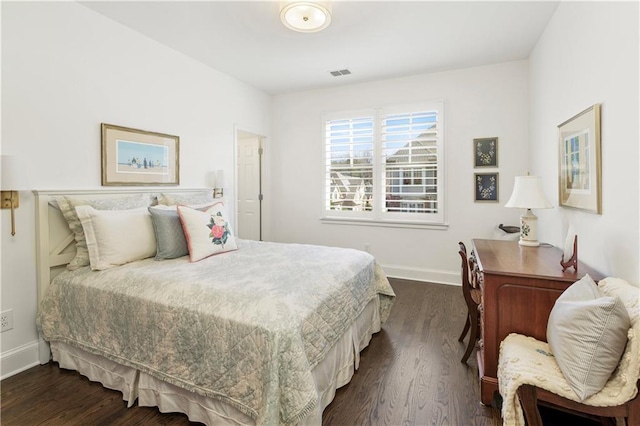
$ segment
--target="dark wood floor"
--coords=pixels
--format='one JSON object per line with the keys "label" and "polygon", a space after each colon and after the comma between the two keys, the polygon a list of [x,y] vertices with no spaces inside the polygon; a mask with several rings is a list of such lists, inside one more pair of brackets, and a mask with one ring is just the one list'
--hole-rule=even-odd
{"label": "dark wood floor", "polygon": [[[334,400],[323,412],[323,425],[501,425],[497,410],[479,404],[479,384],[474,354],[466,365],[459,362],[466,346],[456,341],[465,319],[466,309],[459,287],[422,283],[393,279],[392,284],[397,296],[390,318],[361,355],[360,367],[349,384],[338,390]],[[120,393],[106,389],[75,372],[60,369],[56,363],[35,367],[1,381],[1,425],[192,425],[183,414],[164,414],[153,408],[135,406],[127,409]],[[577,419],[564,417],[561,421],[545,421],[545,424],[586,424]]]}

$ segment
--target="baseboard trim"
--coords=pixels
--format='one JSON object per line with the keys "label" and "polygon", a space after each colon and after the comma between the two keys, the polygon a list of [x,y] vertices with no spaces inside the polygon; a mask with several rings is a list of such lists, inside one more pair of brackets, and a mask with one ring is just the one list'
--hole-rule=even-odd
{"label": "baseboard trim", "polygon": [[0,381],[40,364],[39,359],[39,343],[37,340],[0,354]]}
{"label": "baseboard trim", "polygon": [[434,283],[460,286],[460,273],[447,271],[437,270],[422,268],[393,265],[380,265],[388,277]]}

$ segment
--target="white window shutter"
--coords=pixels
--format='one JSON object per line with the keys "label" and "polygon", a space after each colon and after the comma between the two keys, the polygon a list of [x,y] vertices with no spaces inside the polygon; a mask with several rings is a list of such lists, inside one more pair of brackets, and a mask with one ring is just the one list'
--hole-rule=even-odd
{"label": "white window shutter", "polygon": [[331,217],[409,223],[444,223],[443,164],[443,104],[439,102],[388,107],[357,112],[344,112],[327,115],[324,119],[325,153],[324,218]]}

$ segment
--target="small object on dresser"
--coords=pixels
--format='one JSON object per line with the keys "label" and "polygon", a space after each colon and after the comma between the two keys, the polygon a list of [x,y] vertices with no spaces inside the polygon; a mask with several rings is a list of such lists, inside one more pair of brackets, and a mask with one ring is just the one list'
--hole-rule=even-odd
{"label": "small object on dresser", "polygon": [[520,231],[520,227],[516,226],[509,226],[501,224],[499,225],[499,229],[503,230],[506,233],[519,233]]}
{"label": "small object on dresser", "polygon": [[492,239],[511,241],[515,241],[519,240],[520,236],[520,228],[516,226],[509,226],[502,224],[496,225],[493,231]]}

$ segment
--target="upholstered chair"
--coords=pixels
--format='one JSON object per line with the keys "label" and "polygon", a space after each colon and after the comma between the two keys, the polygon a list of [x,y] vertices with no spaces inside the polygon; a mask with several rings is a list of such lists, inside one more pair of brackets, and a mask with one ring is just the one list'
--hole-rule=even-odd
{"label": "upholstered chair", "polygon": [[539,404],[579,413],[584,416],[600,418],[602,424],[620,424],[623,418],[628,426],[640,425],[640,396],[638,392],[640,369],[640,289],[618,278],[605,278],[596,285],[586,274],[582,279],[571,286],[558,298],[549,318],[547,333],[548,343],[515,333],[510,334],[501,342],[498,369],[499,389],[503,399],[502,414],[504,425],[515,426],[531,426],[543,425],[538,409]]}

